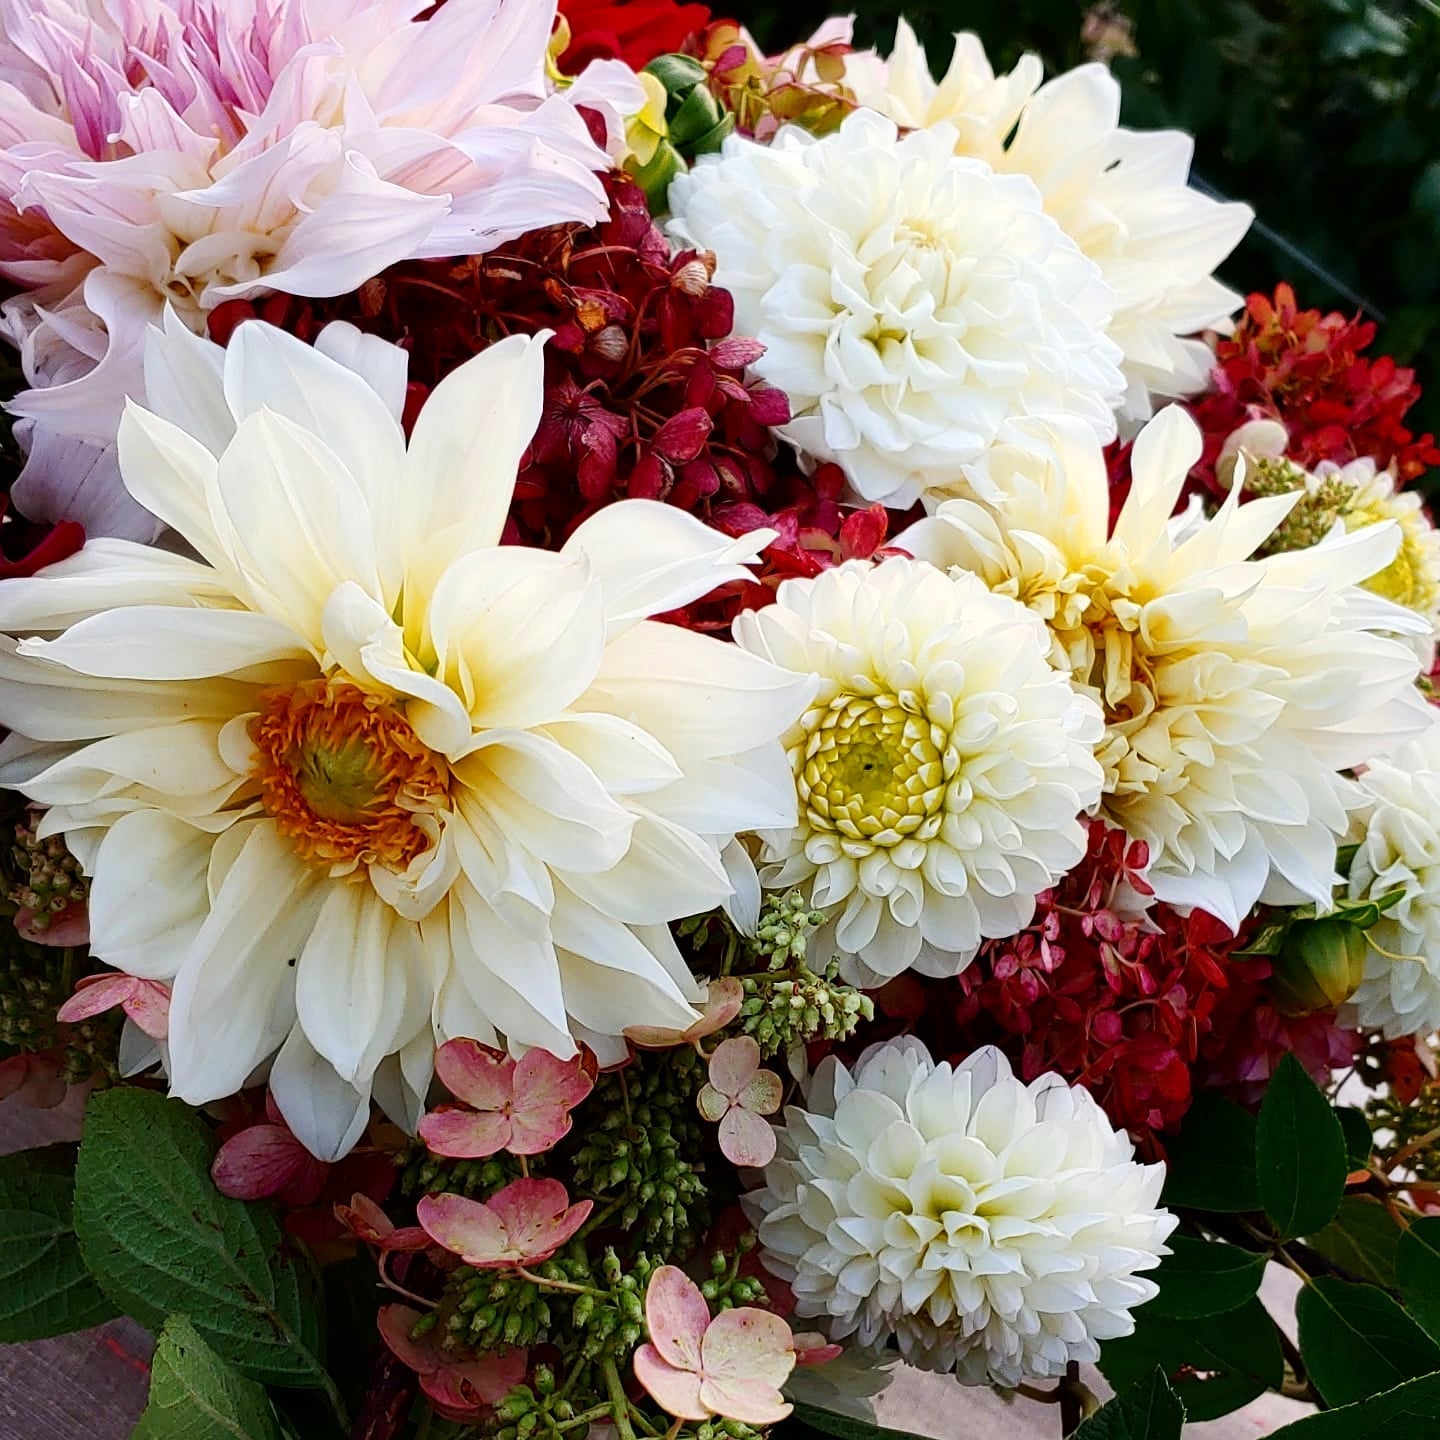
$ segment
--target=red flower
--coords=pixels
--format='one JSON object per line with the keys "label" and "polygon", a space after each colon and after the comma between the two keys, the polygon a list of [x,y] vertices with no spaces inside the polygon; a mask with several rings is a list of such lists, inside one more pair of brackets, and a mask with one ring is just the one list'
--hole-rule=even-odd
{"label": "red flower", "polygon": [[570,27],[571,43],[560,59],[560,68],[567,74],[576,74],[594,59],[618,58],[637,71],[659,55],[679,51],[689,36],[707,27],[711,15],[705,5],[664,0],[561,0],[559,11]]}

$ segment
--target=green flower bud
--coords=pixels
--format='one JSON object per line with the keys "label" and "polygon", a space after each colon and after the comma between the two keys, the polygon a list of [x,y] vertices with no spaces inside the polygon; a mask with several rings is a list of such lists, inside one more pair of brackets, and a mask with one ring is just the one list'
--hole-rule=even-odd
{"label": "green flower bud", "polygon": [[1347,920],[1333,916],[1311,921],[1298,921],[1290,929],[1278,954],[1273,959],[1273,971],[1269,984],[1271,998],[1280,1013],[1297,1017],[1335,1008],[1351,996],[1362,981],[1368,947],[1363,929]]}

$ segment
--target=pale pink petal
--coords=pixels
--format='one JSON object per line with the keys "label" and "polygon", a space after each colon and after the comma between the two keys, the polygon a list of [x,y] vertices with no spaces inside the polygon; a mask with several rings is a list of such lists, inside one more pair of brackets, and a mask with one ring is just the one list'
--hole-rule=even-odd
{"label": "pale pink petal", "polygon": [[746,1110],[758,1115],[767,1115],[778,1111],[783,1097],[783,1083],[779,1075],[767,1069],[762,1069],[738,1094],[736,1102]]}
{"label": "pale pink petal", "polygon": [[457,1376],[467,1391],[483,1404],[495,1404],[525,1379],[528,1366],[527,1355],[524,1350],[507,1349],[503,1351],[483,1353],[476,1361],[449,1367],[449,1371]]}
{"label": "pale pink petal", "polygon": [[829,1341],[819,1332],[799,1332],[792,1336],[796,1366],[816,1366],[824,1364],[838,1357],[843,1351],[843,1346]]}
{"label": "pale pink petal", "polygon": [[722,1152],[734,1165],[748,1167],[762,1167],[769,1164],[776,1154],[777,1142],[775,1130],[770,1124],[759,1116],[739,1106],[735,1106],[728,1110],[719,1124],[718,1141]]}
{"label": "pale pink petal", "polygon": [[760,1071],[761,1052],[757,1042],[752,1036],[739,1036],[724,1041],[716,1049],[709,1060],[709,1081],[716,1089],[734,1100]]}
{"label": "pale pink petal", "polygon": [[549,1258],[577,1232],[593,1208],[593,1201],[585,1200],[570,1207],[565,1187],[558,1180],[527,1178],[512,1182],[487,1202],[506,1226],[510,1238],[511,1252],[523,1263],[533,1263]]}
{"label": "pale pink petal", "polygon": [[624,1036],[639,1049],[663,1049],[691,1043],[721,1029],[737,1016],[743,1004],[744,994],[742,983],[733,976],[710,981],[701,1017],[683,1032],[663,1027],[643,1026],[626,1027]]}
{"label": "pale pink petal", "polygon": [[790,1326],[776,1314],[749,1306],[722,1312],[710,1324],[702,1341],[703,1402],[717,1413],[751,1424],[771,1424],[790,1412],[779,1392],[794,1368],[795,1358]]}
{"label": "pale pink petal", "polygon": [[736,1378],[714,1379],[707,1375],[702,1380],[699,1391],[699,1402],[715,1414],[755,1426],[763,1426],[779,1422],[791,1414],[793,1407],[785,1401],[780,1390],[760,1380]]}
{"label": "pale pink petal", "polygon": [[[258,1124],[241,1131],[223,1143],[212,1162],[211,1174],[218,1191],[232,1198],[250,1200],[272,1196],[298,1183],[304,1188],[317,1163],[297,1138],[284,1126]],[[320,1185],[323,1189],[325,1170],[319,1172]]]}
{"label": "pale pink petal", "polygon": [[502,1052],[469,1039],[454,1039],[439,1048],[436,1054],[435,1073],[456,1098],[480,1110],[500,1111],[506,1108],[513,1100],[516,1063]]}
{"label": "pale pink petal", "polygon": [[632,1360],[635,1377],[659,1406],[669,1414],[678,1418],[697,1420],[708,1419],[711,1413],[700,1401],[701,1380],[699,1375],[688,1370],[677,1368],[668,1363],[653,1344],[644,1344],[637,1349]]}
{"label": "pale pink petal", "polygon": [[472,1109],[461,1106],[443,1106],[421,1118],[418,1127],[419,1136],[433,1153],[452,1158],[484,1158],[505,1149],[512,1136],[512,1117],[501,1111]]}
{"label": "pale pink petal", "polygon": [[570,1130],[569,1112],[590,1093],[594,1082],[581,1055],[563,1061],[544,1050],[532,1049],[517,1063],[514,1076],[515,1109],[513,1126],[508,1148],[516,1155],[538,1154],[550,1148]]}
{"label": "pale pink petal", "polygon": [[359,1239],[368,1244],[379,1244],[396,1231],[396,1227],[383,1210],[373,1199],[362,1193],[356,1193],[348,1204],[336,1204],[333,1209],[337,1220]]}
{"label": "pale pink petal", "polygon": [[517,1111],[511,1119],[509,1139],[506,1147],[513,1155],[538,1155],[553,1147],[571,1128],[572,1121],[568,1110],[559,1106],[532,1107],[524,1111]]}
{"label": "pale pink petal", "polygon": [[56,1012],[57,1020],[69,1024],[77,1023],[105,1012],[120,1005],[130,998],[140,983],[136,978],[128,975],[115,973],[87,977],[78,981],[75,992]]}
{"label": "pale pink petal", "polygon": [[647,1327],[652,1341],[663,1359],[670,1365],[683,1370],[700,1371],[702,1340],[711,1321],[709,1307],[697,1285],[678,1267],[667,1265],[654,1271],[647,1288],[645,1307]]}
{"label": "pale pink petal", "polygon": [[707,1083],[697,1095],[697,1108],[702,1117],[713,1124],[720,1121],[730,1109],[732,1104],[731,1098],[717,1089],[713,1084]]}
{"label": "pale pink petal", "polygon": [[28,907],[20,909],[14,917],[14,926],[21,937],[33,943],[56,948],[73,948],[88,945],[90,936],[88,912],[84,906],[72,904],[57,915],[47,915],[44,925],[40,923],[36,912]]}
{"label": "pale pink petal", "polygon": [[167,986],[157,981],[143,980],[137,983],[137,988],[123,1004],[124,1013],[150,1038],[160,1040],[167,1039],[170,1002],[170,992]]}
{"label": "pale pink petal", "polygon": [[412,1339],[412,1331],[422,1317],[422,1312],[401,1304],[390,1304],[380,1308],[377,1315],[377,1326],[382,1339],[391,1352],[407,1366],[422,1376],[431,1374],[440,1368],[441,1363],[429,1334],[420,1340]]}
{"label": "pale pink petal", "polygon": [[422,1197],[417,1206],[417,1219],[430,1238],[445,1249],[461,1256],[468,1263],[484,1268],[511,1262],[515,1255],[505,1222],[490,1206],[455,1194],[445,1193]]}
{"label": "pale pink petal", "polygon": [[447,1419],[461,1421],[477,1418],[484,1405],[470,1391],[459,1366],[443,1366],[431,1372],[421,1375],[420,1388],[438,1414]]}

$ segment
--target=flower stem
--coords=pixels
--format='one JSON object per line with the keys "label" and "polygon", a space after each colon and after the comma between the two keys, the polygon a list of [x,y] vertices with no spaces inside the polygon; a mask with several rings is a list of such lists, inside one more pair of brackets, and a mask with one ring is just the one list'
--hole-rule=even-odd
{"label": "flower stem", "polygon": [[608,1294],[596,1288],[567,1281],[547,1279],[529,1270],[522,1264],[516,1264],[513,1268],[517,1274],[535,1284],[539,1287],[579,1294],[587,1294],[603,1298]]}
{"label": "flower stem", "polygon": [[619,1440],[637,1440],[629,1417],[629,1406],[614,1357],[608,1354],[600,1364]]}

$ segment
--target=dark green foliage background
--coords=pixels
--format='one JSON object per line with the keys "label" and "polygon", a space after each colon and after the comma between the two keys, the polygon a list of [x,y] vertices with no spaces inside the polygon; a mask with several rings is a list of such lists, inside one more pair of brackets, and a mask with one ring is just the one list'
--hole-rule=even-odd
{"label": "dark green foliage background", "polygon": [[[1137,57],[1115,59],[1112,68],[1124,87],[1126,123],[1139,127],[1179,126],[1197,137],[1196,183],[1226,197],[1250,200],[1259,215],[1255,228],[1222,274],[1237,289],[1271,288],[1277,279],[1291,279],[1301,304],[1364,311],[1382,324],[1376,350],[1416,365],[1428,393],[1410,417],[1416,428],[1440,429],[1440,5],[1431,0],[1119,0],[1115,7],[1131,20]],[[904,14],[921,34],[937,72],[949,61],[952,31],[971,28],[981,36],[997,68],[1033,49],[1053,72],[1084,61],[1080,32],[1087,6],[1070,0],[862,0],[857,6],[857,42],[889,49],[897,16]],[[773,49],[802,38],[839,5],[833,0],[739,0],[730,9]]]}

